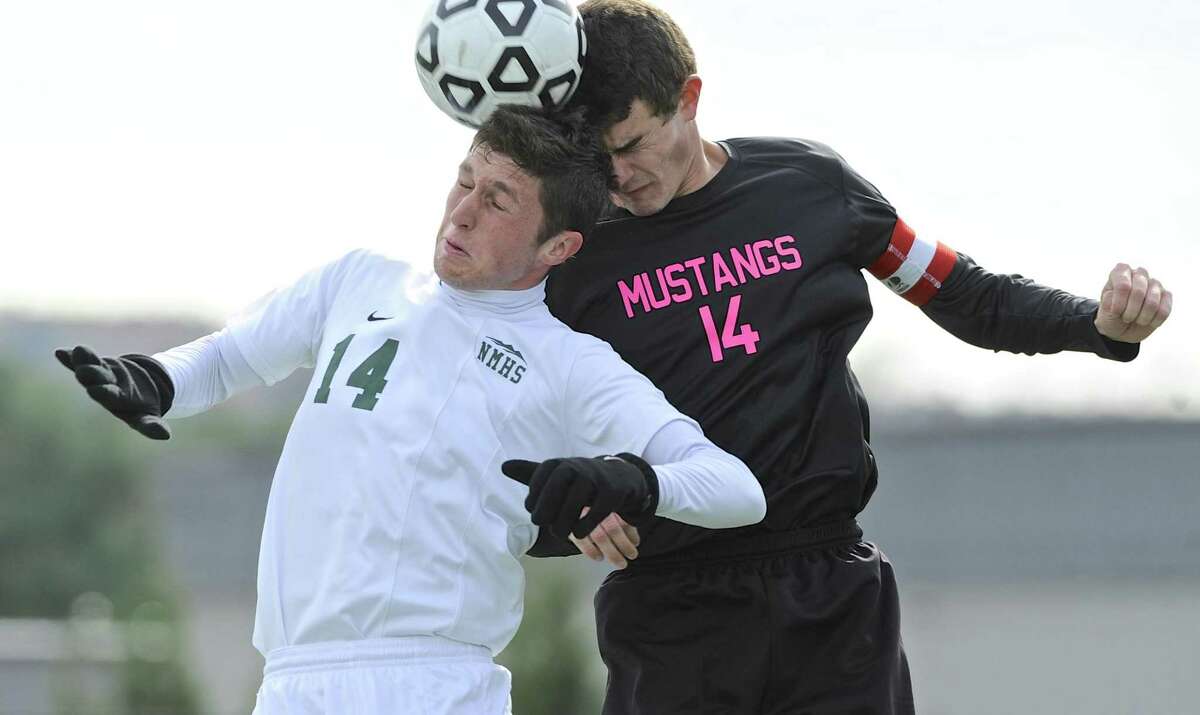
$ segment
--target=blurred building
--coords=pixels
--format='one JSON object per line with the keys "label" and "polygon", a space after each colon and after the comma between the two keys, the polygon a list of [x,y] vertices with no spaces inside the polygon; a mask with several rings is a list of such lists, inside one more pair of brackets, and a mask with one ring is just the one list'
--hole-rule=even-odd
{"label": "blurred building", "polygon": [[48,715],[61,712],[73,703],[88,703],[103,707],[119,702],[121,667],[126,657],[116,625],[108,621],[72,622],[26,619],[0,619],[0,713],[7,715]]}

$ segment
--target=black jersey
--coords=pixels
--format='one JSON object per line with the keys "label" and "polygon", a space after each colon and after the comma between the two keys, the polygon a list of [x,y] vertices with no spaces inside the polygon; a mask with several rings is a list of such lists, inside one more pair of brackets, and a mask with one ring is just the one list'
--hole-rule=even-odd
{"label": "black jersey", "polygon": [[[607,340],[625,360],[650,378],[678,409],[696,419],[713,442],[744,460],[762,483],[768,503],[767,518],[756,526],[715,532],[660,519],[642,528],[644,555],[665,554],[704,540],[729,538],[749,532],[791,530],[853,519],[868,502],[876,483],[867,404],[846,359],[873,314],[862,269],[868,269],[954,334],[979,346],[1023,352],[1086,350],[1117,359],[1132,359],[1137,348],[1104,341],[1091,324],[1097,304],[1014,277],[992,275],[943,245],[919,242],[885,199],[825,145],[776,137],[722,141],[730,159],[702,189],[674,200],[658,214],[638,218],[620,210],[604,219],[576,257],[552,271],[546,298],[552,312],[572,328]],[[547,556],[557,550],[542,543],[530,553]]]}

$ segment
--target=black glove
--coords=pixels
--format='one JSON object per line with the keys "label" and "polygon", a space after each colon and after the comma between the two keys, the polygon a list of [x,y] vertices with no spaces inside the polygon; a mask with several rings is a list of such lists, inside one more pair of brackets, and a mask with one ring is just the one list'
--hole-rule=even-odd
{"label": "black glove", "polygon": [[174,395],[174,386],[162,365],[149,356],[137,354],[101,358],[87,346],[77,346],[72,351],[57,349],[54,356],[68,369],[74,373],[78,382],[86,388],[89,396],[114,415],[148,438],[162,440],[170,439],[170,431],[161,418],[171,406]]}
{"label": "black glove", "polygon": [[[523,460],[508,460],[501,465],[504,475],[531,487],[524,506],[531,514],[533,523],[542,526],[549,525],[553,533],[563,539],[572,534],[577,538],[584,538],[610,514],[616,512],[627,522],[637,525],[655,514],[659,496],[658,480],[652,468],[643,459],[631,454],[592,458],[561,458],[547,460],[541,463]],[[580,517],[583,507],[590,507],[587,515]]]}

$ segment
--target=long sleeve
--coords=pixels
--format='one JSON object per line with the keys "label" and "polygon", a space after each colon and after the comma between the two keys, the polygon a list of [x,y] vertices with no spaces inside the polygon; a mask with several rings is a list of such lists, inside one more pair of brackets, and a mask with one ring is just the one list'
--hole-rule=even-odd
{"label": "long sleeve", "polygon": [[998,275],[981,268],[968,256],[958,253],[954,267],[942,286],[922,308],[923,312],[938,325],[965,342],[991,350],[1030,354],[1053,353],[1065,350],[1095,353],[1102,358],[1129,362],[1137,356],[1140,346],[1110,340],[1100,335],[1093,324],[1098,306],[1096,301],[1044,286],[1018,275]]}
{"label": "long sleeve", "polygon": [[[655,515],[706,528],[727,528],[753,524],[762,520],[766,513],[766,502],[761,486],[747,466],[740,460],[719,448],[706,438],[696,424],[688,420],[676,420],[666,424],[656,432],[640,456],[651,464],[658,479],[660,494]],[[541,529],[536,542],[527,554],[534,557],[574,556],[580,552],[570,540],[557,537],[548,529]]]}
{"label": "long sleeve", "polygon": [[677,521],[707,528],[728,528],[753,524],[762,520],[766,512],[766,502],[761,486],[750,470],[742,461],[713,444],[693,422],[679,420],[667,424],[658,431],[647,446],[642,456],[653,468],[658,479],[660,493],[656,515]]}
{"label": "long sleeve", "polygon": [[865,268],[894,292],[922,308],[927,316],[948,332],[973,345],[997,351],[1032,354],[1072,351],[1091,352],[1109,360],[1130,361],[1138,355],[1138,346],[1109,340],[1098,334],[1093,324],[1098,304],[1094,301],[1041,285],[1017,275],[995,275],[978,266],[969,256],[956,252],[944,244],[921,237],[901,219],[873,185],[866,181],[830,150],[825,149],[841,168],[841,184],[848,220],[846,243],[849,257],[855,266]]}
{"label": "long sleeve", "polygon": [[153,356],[164,366],[175,387],[174,401],[167,418],[183,417],[204,411],[242,390],[257,386],[274,384],[301,367],[311,367],[319,349],[328,313],[346,275],[369,256],[365,251],[354,251],[335,261],[308,272],[292,284],[269,293],[231,320],[226,329]]}
{"label": "long sleeve", "polygon": [[[745,463],[712,444],[694,421],[678,412],[649,380],[621,360],[609,346],[598,341],[577,360],[566,392],[563,416],[572,453],[564,456],[595,456],[625,451],[636,453],[652,465],[659,480],[660,495],[656,515],[689,524],[709,528],[727,528],[757,523],[765,517],[766,505],[761,487]],[[548,529],[542,529],[529,555],[537,557],[573,555],[579,552],[569,540],[555,538]]]}
{"label": "long sleeve", "polygon": [[329,314],[335,300],[346,281],[346,277],[370,259],[369,252],[358,250],[349,253],[337,260],[308,272],[292,284],[269,293],[229,322],[228,329],[243,358],[267,385],[275,384],[301,367],[313,367],[320,348]]}
{"label": "long sleeve", "polygon": [[895,219],[888,242],[881,251],[877,246],[871,250],[879,256],[866,268],[888,288],[918,307],[939,326],[965,342],[991,350],[1030,354],[1047,354],[1068,350],[1094,353],[1106,359],[1129,361],[1138,355],[1138,345],[1112,341],[1100,335],[1094,325],[1098,302],[1041,285],[1019,275],[993,274],[977,265],[969,256],[956,252],[946,245],[920,236],[902,220]]}
{"label": "long sleeve", "polygon": [[166,418],[177,418],[189,416],[205,411],[241,391],[267,384],[246,361],[227,328],[194,341],[152,356],[164,367],[175,388],[174,400]]}

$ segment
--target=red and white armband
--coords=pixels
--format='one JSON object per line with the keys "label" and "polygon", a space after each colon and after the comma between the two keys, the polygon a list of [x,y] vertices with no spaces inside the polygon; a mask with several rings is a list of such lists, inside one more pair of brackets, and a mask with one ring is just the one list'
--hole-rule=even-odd
{"label": "red and white armband", "polygon": [[940,289],[953,268],[957,259],[956,252],[940,242],[931,242],[918,238],[913,230],[902,220],[897,218],[891,241],[882,255],[868,267],[869,272],[884,283],[889,289],[918,306],[925,305]]}

